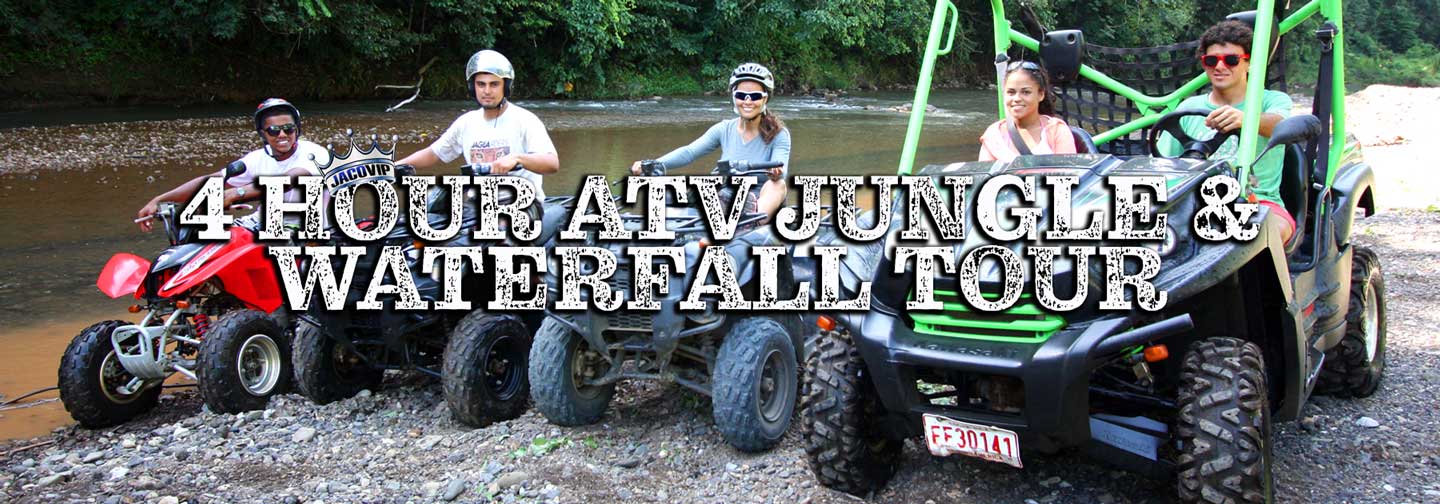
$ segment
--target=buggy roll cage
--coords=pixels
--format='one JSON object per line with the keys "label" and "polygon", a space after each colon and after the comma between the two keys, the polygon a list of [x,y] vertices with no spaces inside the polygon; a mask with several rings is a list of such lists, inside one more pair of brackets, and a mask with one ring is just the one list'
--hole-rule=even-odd
{"label": "buggy roll cage", "polygon": [[[1322,107],[1319,98],[1329,94],[1329,114],[1334,119],[1329,138],[1320,138],[1320,148],[1329,154],[1319,153],[1318,159],[1328,161],[1325,166],[1324,191],[1329,190],[1346,146],[1344,111],[1344,49],[1341,0],[1310,0],[1275,25],[1275,0],[1257,0],[1249,76],[1245,106],[1245,124],[1258,124],[1261,113],[1261,102],[1273,45],[1269,42],[1290,31],[1318,12],[1333,31],[1333,50],[1321,53],[1330,55],[1333,72],[1330,78],[1330,93],[1321,93],[1322,83],[1317,82],[1317,107]],[[935,7],[898,169],[900,175],[911,175],[930,91],[936,60],[952,51],[960,12],[951,0],[936,0]],[[1140,112],[1140,117],[1103,132],[1095,132],[1094,143],[1101,145],[1153,125],[1165,114],[1175,110],[1181,101],[1195,94],[1209,82],[1203,71],[1172,92],[1163,96],[1149,96],[1085,64],[1081,64],[1078,76],[1131,101]],[[990,0],[993,19],[994,45],[998,62],[1014,43],[1039,55],[1041,46],[1037,40],[1013,28],[1005,15],[1003,0]],[[1237,160],[1238,180],[1248,180],[1250,166],[1261,146],[1257,145],[1258,128],[1246,128],[1241,133]],[[1003,119],[1003,72],[997,72],[997,93],[1002,101],[998,115]],[[1272,35],[1272,27],[1278,30],[1278,35]]]}

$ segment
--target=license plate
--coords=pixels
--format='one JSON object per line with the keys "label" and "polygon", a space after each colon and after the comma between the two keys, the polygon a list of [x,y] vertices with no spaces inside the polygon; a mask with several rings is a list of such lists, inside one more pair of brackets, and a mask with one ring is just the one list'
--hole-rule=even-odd
{"label": "license plate", "polygon": [[1022,468],[1018,443],[1018,437],[1014,432],[996,427],[968,423],[926,413],[923,417],[926,441],[929,451],[936,456],[963,455],[1006,464],[1018,468]]}

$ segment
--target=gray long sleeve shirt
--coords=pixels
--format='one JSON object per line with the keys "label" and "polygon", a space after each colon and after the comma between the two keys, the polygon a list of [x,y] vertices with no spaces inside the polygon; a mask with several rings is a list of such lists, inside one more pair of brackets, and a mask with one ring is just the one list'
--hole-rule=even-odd
{"label": "gray long sleeve shirt", "polygon": [[[676,149],[657,159],[669,169],[682,167],[713,151],[718,147],[722,150],[721,161],[740,160],[755,162],[778,161],[785,164],[784,171],[788,174],[791,140],[788,128],[783,129],[767,144],[759,134],[746,143],[742,137],[737,125],[739,117],[717,123],[711,127],[700,137],[688,145]],[[760,175],[757,186],[762,185],[767,178]]]}

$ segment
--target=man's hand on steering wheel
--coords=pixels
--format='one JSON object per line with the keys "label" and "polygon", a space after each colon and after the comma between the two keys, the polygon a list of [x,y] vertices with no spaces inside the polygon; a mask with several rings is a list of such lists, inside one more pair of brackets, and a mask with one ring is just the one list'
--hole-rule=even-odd
{"label": "man's hand on steering wheel", "polygon": [[1244,113],[1230,105],[1223,105],[1206,115],[1205,125],[1217,131],[1226,132],[1238,131],[1243,127]]}
{"label": "man's hand on steering wheel", "polygon": [[[1148,139],[1151,154],[1156,157],[1165,157],[1159,151],[1159,137],[1162,132],[1170,134],[1185,149],[1178,157],[1192,159],[1203,160],[1214,154],[1224,142],[1238,133],[1241,120],[1233,120],[1234,127],[1227,130],[1216,130],[1215,126],[1211,126],[1212,122],[1221,126],[1229,126],[1232,120],[1231,113],[1221,111],[1227,108],[1238,114],[1238,110],[1231,107],[1223,107],[1214,111],[1194,110],[1178,110],[1165,115],[1155,123],[1150,132]],[[1206,126],[1217,132],[1209,139],[1196,139],[1183,129],[1181,119],[1187,117],[1206,117]],[[1216,116],[1216,120],[1212,121],[1212,116]]]}

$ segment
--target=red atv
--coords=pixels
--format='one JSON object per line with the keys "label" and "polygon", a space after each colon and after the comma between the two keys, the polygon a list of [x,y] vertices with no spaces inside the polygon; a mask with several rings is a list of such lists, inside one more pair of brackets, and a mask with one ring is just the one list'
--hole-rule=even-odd
{"label": "red atv", "polygon": [[[240,225],[230,226],[228,242],[200,242],[197,228],[180,226],[175,203],[164,203],[153,217],[162,221],[171,246],[160,253],[153,263],[133,254],[118,253],[109,260],[96,282],[100,290],[114,299],[130,294],[142,302],[129,308],[132,313],[146,312],[139,324],[115,320],[99,322],[83,330],[67,347],[59,368],[59,393],[67,411],[84,427],[97,428],[124,423],[156,406],[164,382],[176,372],[195,380],[205,402],[212,411],[227,413],[263,408],[271,395],[288,390],[291,380],[288,310],[283,309],[281,291],[273,264],[252,230]],[[226,178],[245,172],[243,163],[236,161],[226,168]]]}

